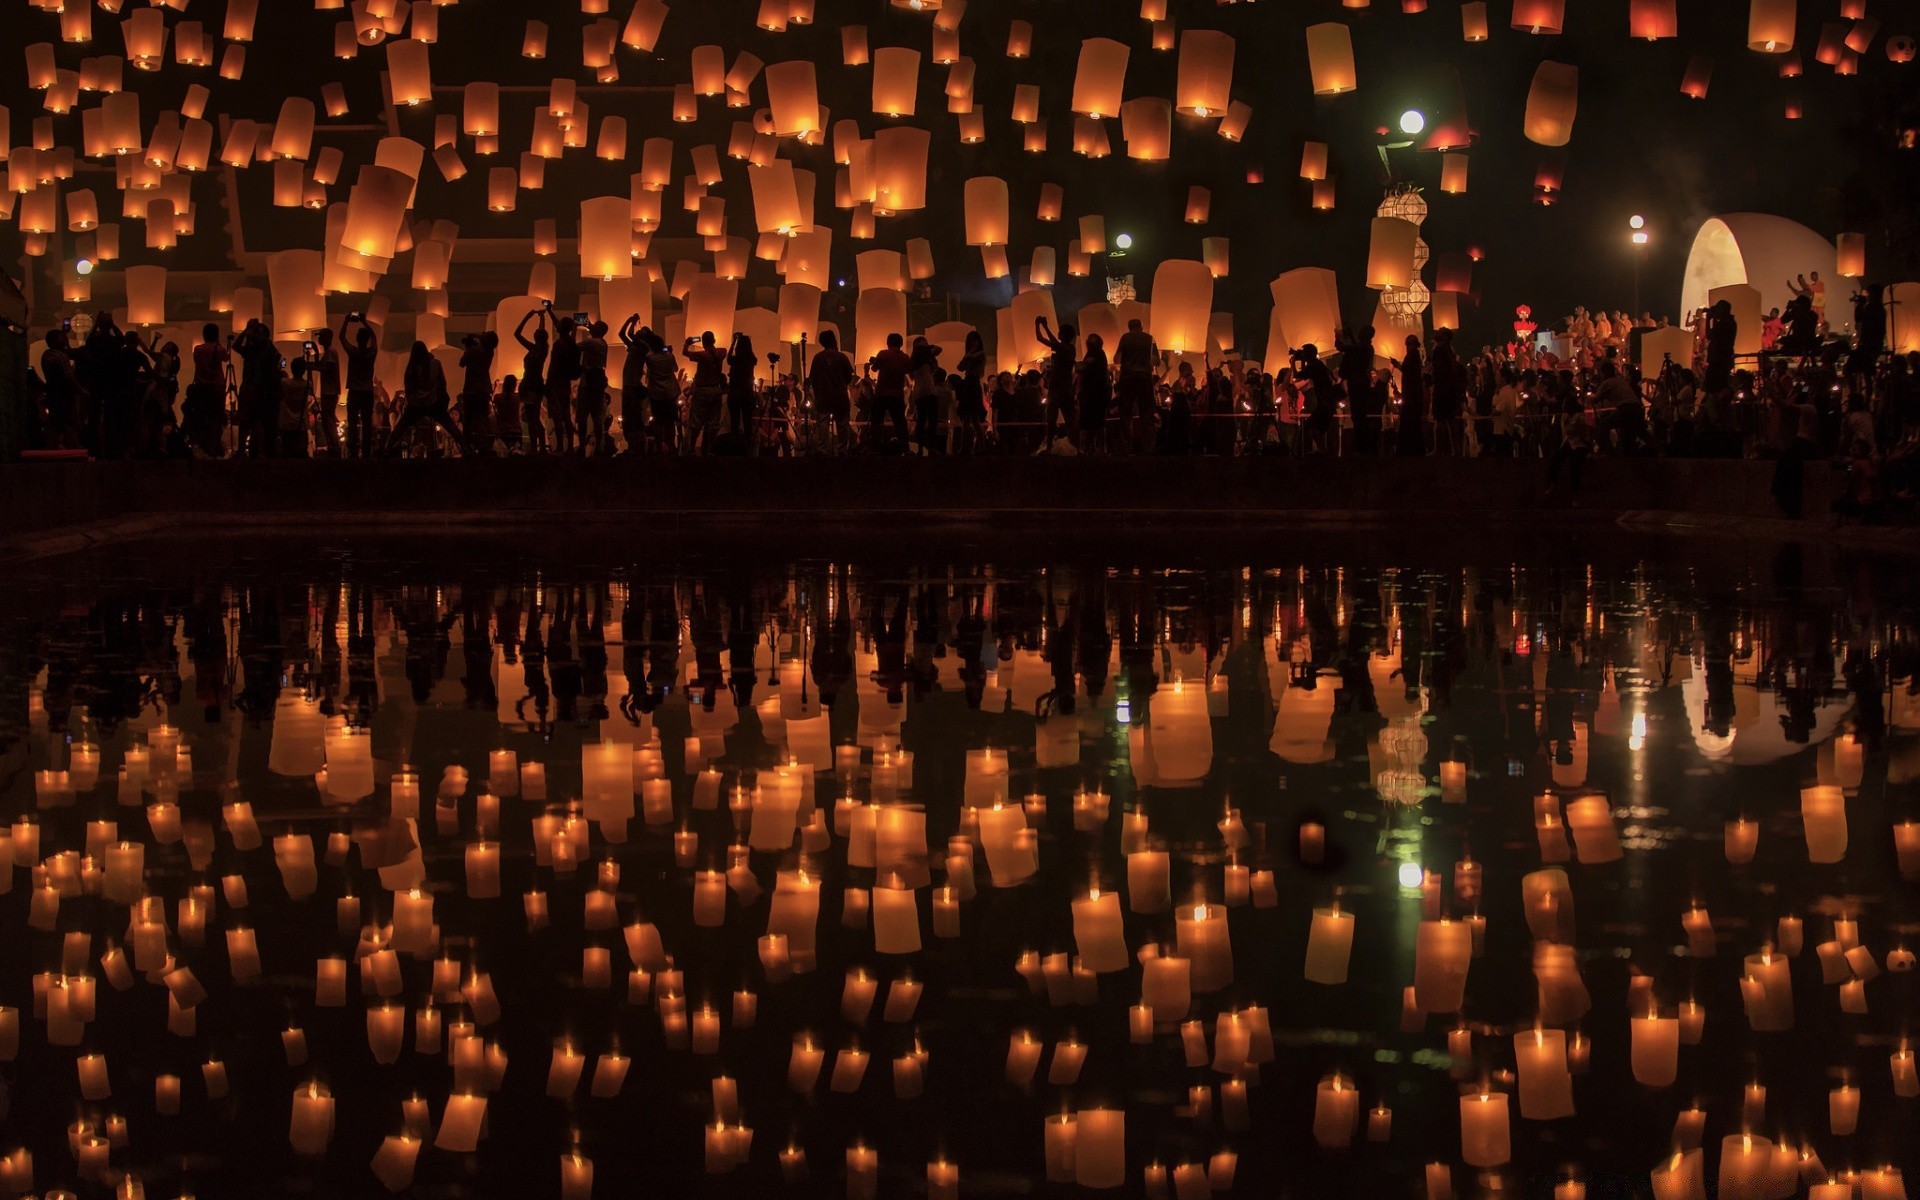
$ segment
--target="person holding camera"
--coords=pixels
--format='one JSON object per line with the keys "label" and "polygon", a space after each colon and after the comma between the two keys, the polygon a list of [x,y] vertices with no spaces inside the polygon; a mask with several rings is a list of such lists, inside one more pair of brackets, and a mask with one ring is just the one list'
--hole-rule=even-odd
{"label": "person holding camera", "polygon": [[[546,431],[540,415],[540,408],[545,386],[545,374],[550,351],[550,340],[546,322],[551,313],[552,303],[548,301],[524,315],[515,330],[514,337],[523,350],[523,367],[518,386],[521,420],[526,430],[528,453],[545,453],[547,448]],[[527,333],[528,321],[538,321],[530,339]]]}
{"label": "person holding camera", "polygon": [[[349,457],[363,458],[373,455],[375,444],[375,374],[378,352],[377,337],[362,312],[351,312],[344,319],[338,336],[346,362],[345,387],[347,428],[346,437],[346,452]],[[348,336],[349,329],[353,329],[353,337]]]}
{"label": "person holding camera", "polygon": [[713,331],[705,331],[697,338],[687,338],[682,354],[693,365],[692,398],[689,415],[689,453],[713,454],[720,427],[722,406],[727,381],[725,366],[727,353],[718,347]]}
{"label": "person holding camera", "polygon": [[338,360],[334,352],[334,335],[332,329],[323,327],[314,332],[314,339],[309,343],[307,352],[311,365],[309,373],[315,380],[318,397],[317,418],[319,440],[330,456],[337,459],[343,456],[338,423],[338,407],[341,396],[341,379]]}

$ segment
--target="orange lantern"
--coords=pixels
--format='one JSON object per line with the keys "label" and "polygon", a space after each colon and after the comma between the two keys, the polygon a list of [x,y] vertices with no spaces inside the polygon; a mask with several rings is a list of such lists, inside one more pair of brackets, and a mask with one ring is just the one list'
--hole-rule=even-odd
{"label": "orange lantern", "polygon": [[1347,25],[1332,22],[1309,25],[1306,30],[1310,70],[1315,95],[1334,95],[1354,90],[1357,84],[1351,35]]}
{"label": "orange lantern", "polygon": [[1319,141],[1309,141],[1304,143],[1300,171],[1300,178],[1312,181],[1320,181],[1327,178],[1329,153],[1327,144]]}
{"label": "orange lantern", "polygon": [[1860,279],[1866,274],[1866,245],[1864,233],[1844,232],[1836,236],[1836,274],[1845,278]]}
{"label": "orange lantern", "polygon": [[1089,38],[1082,41],[1072,92],[1071,112],[1096,119],[1119,115],[1129,55],[1129,49],[1122,43],[1104,38]]}
{"label": "orange lantern", "polygon": [[1372,222],[1365,282],[1367,287],[1379,289],[1409,287],[1414,275],[1414,260],[1419,230],[1412,222],[1396,217],[1375,217]]}
{"label": "orange lantern", "polygon": [[869,64],[870,58],[866,25],[850,25],[842,27],[841,34],[843,65],[850,67],[863,66]]}
{"label": "orange lantern", "polygon": [[1707,95],[1712,73],[1712,58],[1705,55],[1696,54],[1691,56],[1683,75],[1681,90],[1684,95],[1694,99],[1704,99]]}
{"label": "orange lantern", "polygon": [[1178,112],[1203,118],[1221,116],[1229,105],[1236,42],[1231,36],[1215,30],[1190,29],[1181,34],[1175,101]]}
{"label": "orange lantern", "polygon": [[878,130],[873,140],[875,188],[873,210],[877,216],[919,210],[925,207],[927,162],[931,138],[930,131],[912,126],[901,126]]}
{"label": "orange lantern", "polygon": [[1751,50],[1767,53],[1783,53],[1793,49],[1797,11],[1797,0],[1751,0],[1749,12],[1748,45]]}
{"label": "orange lantern", "polygon": [[1209,218],[1210,210],[1210,189],[1196,185],[1189,188],[1185,211],[1185,221],[1190,224],[1205,224]]}
{"label": "orange lantern", "polygon": [[[1164,161],[1170,156],[1171,140],[1172,105],[1164,98],[1148,96],[1122,102],[1121,110],[1121,127],[1129,158],[1139,161]],[[1078,121],[1076,131],[1076,149],[1093,157],[1104,155],[1106,142],[1104,127],[1090,118],[1085,118],[1089,132],[1086,148],[1082,148]],[[1091,133],[1092,128],[1100,129],[1097,143]]]}
{"label": "orange lantern", "polygon": [[387,49],[389,83],[394,103],[406,106],[414,106],[431,101],[432,83],[428,44],[409,39],[390,42]]}
{"label": "orange lantern", "polygon": [[1511,28],[1539,35],[1556,35],[1562,32],[1564,16],[1564,0],[1516,0],[1511,21]]}
{"label": "orange lantern", "polygon": [[1206,351],[1214,290],[1214,276],[1205,263],[1191,260],[1166,260],[1155,270],[1151,296],[1151,331],[1161,350],[1175,354]]}
{"label": "orange lantern", "polygon": [[915,115],[918,78],[921,56],[919,51],[904,47],[882,47],[874,53],[872,100],[874,115],[893,117],[909,117]]}
{"label": "orange lantern", "polygon": [[1537,144],[1550,147],[1566,146],[1569,142],[1577,109],[1578,67],[1545,60],[1537,68],[1529,89],[1524,119],[1524,136]]}
{"label": "orange lantern", "polygon": [[1488,38],[1489,26],[1485,0],[1470,0],[1461,6],[1462,38],[1468,42],[1485,42]]}
{"label": "orange lantern", "polygon": [[631,278],[632,272],[630,203],[626,197],[594,197],[581,203],[578,243],[581,275],[588,279],[610,280]]}
{"label": "orange lantern", "polygon": [[1675,0],[1630,0],[1629,19],[1629,32],[1631,37],[1650,41],[1677,37],[1677,16]]}
{"label": "orange lantern", "polygon": [[1006,179],[984,176],[967,179],[964,186],[964,219],[967,245],[983,247],[1005,246],[1009,235],[1009,189]]}
{"label": "orange lantern", "polygon": [[1463,194],[1467,191],[1468,168],[1468,157],[1462,154],[1449,153],[1442,155],[1442,164],[1440,190],[1447,194]]}
{"label": "orange lantern", "polygon": [[801,137],[820,130],[820,108],[818,99],[814,63],[804,60],[790,60],[776,63],[766,68],[766,78],[774,135],[782,137]]}

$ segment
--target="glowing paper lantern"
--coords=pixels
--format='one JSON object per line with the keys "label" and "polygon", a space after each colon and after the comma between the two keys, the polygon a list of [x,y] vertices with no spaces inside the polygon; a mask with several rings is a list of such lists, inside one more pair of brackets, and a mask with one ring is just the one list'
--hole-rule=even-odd
{"label": "glowing paper lantern", "polygon": [[1836,239],[1836,249],[1837,259],[1836,274],[1845,278],[1862,278],[1866,273],[1866,246],[1865,235],[1861,233],[1840,233]]}
{"label": "glowing paper lantern", "polygon": [[166,295],[167,269],[160,266],[141,265],[128,267],[125,273],[125,284],[127,299],[127,319],[130,324],[146,327],[162,325],[166,322]]}
{"label": "glowing paper lantern", "polygon": [[814,63],[804,60],[790,60],[776,63],[766,68],[766,79],[774,134],[781,137],[797,137],[818,132],[820,111],[817,92]]}
{"label": "glowing paper lantern", "polygon": [[359,268],[377,266],[381,269],[394,255],[414,184],[414,178],[398,170],[379,165],[362,166],[349,196],[340,251],[343,264]]}
{"label": "glowing paper lantern", "polygon": [[874,115],[892,117],[911,117],[915,112],[921,55],[919,51],[904,47],[883,47],[875,52],[873,65],[872,104]]}
{"label": "glowing paper lantern", "polygon": [[1450,153],[1442,155],[1442,164],[1440,190],[1448,194],[1464,194],[1467,190],[1468,168],[1468,159],[1466,155]]}
{"label": "glowing paper lantern", "polygon": [[1683,74],[1681,90],[1684,95],[1694,99],[1704,99],[1708,93],[1712,72],[1712,58],[1705,55],[1696,54],[1691,56]]}
{"label": "glowing paper lantern", "polygon": [[1564,13],[1564,0],[1515,0],[1511,23],[1512,28],[1535,34],[1556,35],[1562,32]]}
{"label": "glowing paper lantern", "polygon": [[777,160],[765,167],[748,166],[748,173],[758,232],[788,235],[803,223],[796,186],[793,164],[786,160]]}
{"label": "glowing paper lantern", "polygon": [[975,177],[967,180],[964,186],[964,205],[966,240],[970,246],[987,246],[1006,245],[1009,233],[1009,188],[1006,180],[996,177]]}
{"label": "glowing paper lantern", "polygon": [[865,25],[850,25],[842,27],[841,34],[843,66],[854,67],[867,65],[870,60],[867,32]]}
{"label": "glowing paper lantern", "polygon": [[875,187],[873,210],[877,216],[920,210],[925,207],[927,163],[931,140],[931,131],[913,126],[896,126],[877,131],[873,140],[874,174]]}
{"label": "glowing paper lantern", "polygon": [[590,279],[610,280],[631,278],[633,261],[631,252],[632,232],[629,200],[624,197],[597,197],[581,203],[578,245],[582,277]]}
{"label": "glowing paper lantern", "polygon": [[432,83],[428,44],[410,39],[390,42],[387,51],[389,82],[394,103],[406,106],[414,106],[431,101]]}
{"label": "glowing paper lantern", "polygon": [[1229,142],[1240,142],[1243,138],[1252,114],[1252,108],[1243,102],[1231,101],[1226,114],[1217,129],[1218,135]]}
{"label": "glowing paper lantern", "polygon": [[1408,287],[1414,278],[1414,259],[1419,230],[1412,222],[1396,217],[1377,217],[1372,221],[1365,286],[1378,289]]}
{"label": "glowing paper lantern", "polygon": [[1304,180],[1317,181],[1326,179],[1328,171],[1328,148],[1325,142],[1310,141],[1303,144],[1300,177]]}
{"label": "glowing paper lantern", "polygon": [[1488,38],[1489,26],[1485,0],[1470,0],[1461,7],[1462,35],[1466,42],[1485,42]]}
{"label": "glowing paper lantern", "polygon": [[1352,91],[1357,85],[1350,29],[1342,23],[1328,22],[1308,26],[1305,31],[1314,92],[1318,95],[1331,95]]}
{"label": "glowing paper lantern", "polygon": [[1229,106],[1235,48],[1234,38],[1216,30],[1188,29],[1181,35],[1179,54],[1175,105],[1181,113],[1205,118],[1220,116]]}
{"label": "glowing paper lantern", "polygon": [[[268,256],[268,274],[276,340],[303,340],[312,330],[326,326],[327,320],[322,287],[324,275],[324,261],[321,252],[314,250],[287,250]],[[322,731],[316,726],[314,736],[318,746]],[[239,292],[235,293],[235,313],[239,313]]]}
{"label": "glowing paper lantern", "polygon": [[[1308,267],[1294,269],[1280,275],[1269,287],[1273,302],[1266,355],[1268,360],[1279,363],[1288,353],[1310,343],[1320,349],[1331,349],[1335,332],[1340,324],[1336,277],[1330,269]],[[1311,740],[1317,745],[1325,742],[1324,723]]]}
{"label": "glowing paper lantern", "polygon": [[1080,115],[1096,118],[1112,117],[1119,113],[1130,51],[1123,43],[1104,38],[1089,38],[1082,42],[1072,92],[1071,111]]}
{"label": "glowing paper lantern", "polygon": [[1797,0],[1751,0],[1750,4],[1747,40],[1749,49],[1766,53],[1784,53],[1793,49],[1797,11]]}
{"label": "glowing paper lantern", "polygon": [[[1151,296],[1151,331],[1162,350],[1172,353],[1196,353],[1205,351],[1214,291],[1214,276],[1205,263],[1191,260],[1166,260],[1155,271]],[[1199,694],[1204,702],[1204,690],[1188,689]],[[1156,695],[1155,704],[1161,704],[1161,697]]]}
{"label": "glowing paper lantern", "polygon": [[[1139,161],[1166,161],[1171,152],[1172,106],[1165,98],[1148,96],[1124,101],[1121,107],[1121,127],[1129,158]],[[1105,130],[1089,119],[1083,119],[1089,128],[1099,128],[1099,142],[1097,146],[1089,136],[1087,149],[1080,146],[1080,122],[1076,121],[1076,149],[1094,158],[1104,154]]]}
{"label": "glowing paper lantern", "polygon": [[1017,19],[1010,22],[1006,52],[1006,57],[1010,59],[1024,59],[1030,57],[1032,48],[1033,30],[1031,23],[1025,20]]}
{"label": "glowing paper lantern", "polygon": [[1537,144],[1550,147],[1566,146],[1570,140],[1577,108],[1578,69],[1575,65],[1544,61],[1537,68],[1529,89],[1524,120],[1525,137]]}
{"label": "glowing paper lantern", "polygon": [[1629,33],[1634,39],[1658,40],[1677,36],[1677,16],[1675,0],[1630,0],[1629,17]]}

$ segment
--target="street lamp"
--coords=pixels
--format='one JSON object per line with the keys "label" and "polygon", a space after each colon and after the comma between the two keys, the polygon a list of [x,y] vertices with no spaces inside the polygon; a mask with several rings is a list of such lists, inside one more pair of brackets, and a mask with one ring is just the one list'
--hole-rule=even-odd
{"label": "street lamp", "polygon": [[1633,301],[1631,317],[1636,320],[1640,317],[1640,281],[1641,265],[1645,250],[1650,242],[1650,235],[1646,227],[1645,218],[1639,214],[1633,214],[1629,219],[1630,241],[1633,248]]}

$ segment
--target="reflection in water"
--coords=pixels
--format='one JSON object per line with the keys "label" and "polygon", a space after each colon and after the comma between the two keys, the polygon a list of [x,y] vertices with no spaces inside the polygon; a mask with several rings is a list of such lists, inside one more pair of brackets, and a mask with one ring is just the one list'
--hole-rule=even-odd
{"label": "reflection in water", "polygon": [[1885,613],[1816,597],[1781,600],[1749,581],[1551,570],[871,571],[845,566],[577,576],[315,565],[199,590],[105,589],[5,629],[6,895],[0,903],[0,1057],[10,1059],[0,1187],[124,1195],[378,1194],[622,1196],[695,1186],[721,1194],[992,1195],[1077,1184],[1145,1195],[1541,1195],[1778,1196],[1839,1180],[1819,1198],[1901,1196],[1918,1091],[1911,1052],[1920,713],[1911,627]]}

